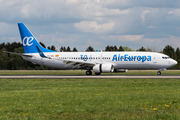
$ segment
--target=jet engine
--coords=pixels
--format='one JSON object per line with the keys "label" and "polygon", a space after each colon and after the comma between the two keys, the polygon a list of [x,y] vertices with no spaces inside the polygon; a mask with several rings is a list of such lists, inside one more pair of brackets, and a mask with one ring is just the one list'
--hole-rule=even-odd
{"label": "jet engine", "polygon": [[111,64],[96,64],[93,68],[93,72],[98,73],[105,73],[114,72],[114,66]]}

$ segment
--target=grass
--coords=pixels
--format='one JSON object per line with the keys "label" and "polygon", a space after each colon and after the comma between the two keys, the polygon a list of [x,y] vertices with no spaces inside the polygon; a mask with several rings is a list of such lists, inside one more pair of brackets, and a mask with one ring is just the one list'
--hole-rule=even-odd
{"label": "grass", "polygon": [[[0,75],[85,75],[86,70],[80,71],[82,70],[0,70]],[[157,71],[159,70],[140,70],[142,71],[136,70],[129,70],[128,72],[124,73],[103,73],[100,75],[157,75]],[[180,70],[168,70],[166,71],[161,71],[162,75],[180,75]],[[93,75],[95,75],[94,73],[93,71]]]}
{"label": "grass", "polygon": [[100,120],[119,119],[133,120],[140,119],[148,119],[152,120],[157,119],[166,119],[173,120],[180,119],[180,80],[178,79],[0,79],[0,119],[3,120],[22,120],[20,119],[27,120],[47,120],[52,119],[56,120],[63,119],[96,119]]}

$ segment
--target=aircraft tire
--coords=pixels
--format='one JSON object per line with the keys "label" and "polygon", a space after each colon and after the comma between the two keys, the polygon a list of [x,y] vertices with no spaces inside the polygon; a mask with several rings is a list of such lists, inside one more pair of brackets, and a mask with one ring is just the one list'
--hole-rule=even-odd
{"label": "aircraft tire", "polygon": [[161,75],[161,72],[159,71],[156,73],[159,75]]}
{"label": "aircraft tire", "polygon": [[102,73],[95,73],[95,75],[100,75]]}
{"label": "aircraft tire", "polygon": [[92,75],[92,71],[86,71],[86,75]]}

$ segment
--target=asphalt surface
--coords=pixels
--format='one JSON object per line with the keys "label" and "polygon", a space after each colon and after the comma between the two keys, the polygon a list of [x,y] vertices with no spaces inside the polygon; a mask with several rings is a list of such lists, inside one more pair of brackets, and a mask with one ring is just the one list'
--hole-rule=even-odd
{"label": "asphalt surface", "polygon": [[117,76],[115,75],[107,76],[103,75],[97,76],[93,75],[89,76],[66,76],[50,75],[2,75],[1,74],[0,79],[104,79],[108,78],[106,79],[115,78],[136,78],[145,79],[143,78],[148,79],[148,78],[151,79],[165,79],[169,78],[180,79],[180,75],[171,76],[169,75],[162,75],[146,76],[147,75],[139,76],[141,75],[135,76],[130,76],[132,75],[126,76],[121,75]]}

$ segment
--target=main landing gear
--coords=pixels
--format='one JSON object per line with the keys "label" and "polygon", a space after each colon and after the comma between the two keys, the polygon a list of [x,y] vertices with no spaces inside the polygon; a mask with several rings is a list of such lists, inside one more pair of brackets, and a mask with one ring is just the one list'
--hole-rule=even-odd
{"label": "main landing gear", "polygon": [[86,71],[86,75],[92,75],[92,71]]}
{"label": "main landing gear", "polygon": [[[92,71],[89,70],[89,72],[87,69],[86,74],[87,75],[92,75]],[[95,75],[100,75],[102,73],[95,73]]]}
{"label": "main landing gear", "polygon": [[95,73],[95,75],[100,75],[102,73]]}

